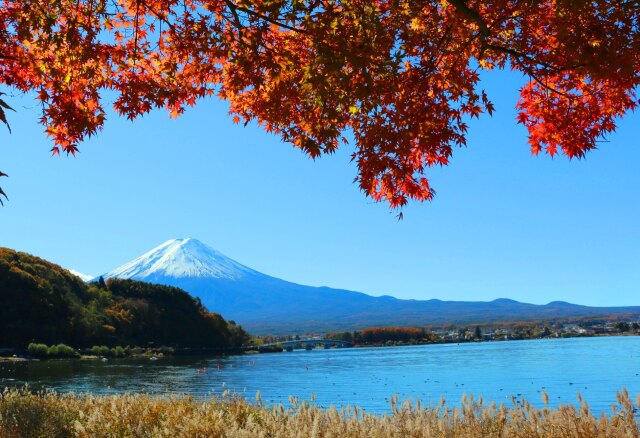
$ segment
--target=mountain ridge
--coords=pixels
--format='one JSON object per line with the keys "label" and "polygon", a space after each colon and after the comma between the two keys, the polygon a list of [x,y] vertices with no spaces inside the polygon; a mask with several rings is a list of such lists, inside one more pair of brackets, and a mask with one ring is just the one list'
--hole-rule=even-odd
{"label": "mountain ridge", "polygon": [[300,285],[261,273],[227,257],[213,248],[193,238],[170,240],[127,263],[104,274],[105,278],[125,278],[179,287],[199,298],[206,307],[240,323],[255,334],[346,329],[358,329],[375,325],[397,325],[462,324],[588,316],[634,312],[640,314],[640,307],[591,307],[556,301],[541,305],[520,302],[507,298],[500,298],[490,301],[403,300],[387,295],[378,297],[350,290]]}

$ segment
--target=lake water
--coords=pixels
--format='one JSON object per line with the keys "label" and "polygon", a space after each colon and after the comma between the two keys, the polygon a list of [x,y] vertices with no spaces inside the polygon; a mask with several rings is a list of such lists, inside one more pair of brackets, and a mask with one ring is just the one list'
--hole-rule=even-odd
{"label": "lake water", "polygon": [[171,357],[152,361],[148,359],[124,359],[107,361],[50,361],[19,363],[0,363],[0,387],[29,385],[35,388],[50,388],[63,392],[69,391],[108,394],[127,392],[143,392],[155,394],[176,393],[200,396],[219,394],[228,389],[241,394],[251,401],[259,390],[265,403],[287,403],[290,395],[309,401],[314,394],[315,404],[323,407],[357,405],[368,411],[382,413],[390,411],[389,399],[396,393],[401,400],[421,400],[423,404],[437,405],[441,396],[450,404],[459,404],[463,393],[481,395],[486,400],[511,405],[511,396],[522,397],[541,407],[541,390],[549,393],[550,405],[576,403],[578,391],[588,401],[594,412],[608,411],[616,399],[616,392],[625,386],[634,398],[640,394],[640,338],[630,336],[453,344],[376,348],[354,348],[289,352],[208,358]]}

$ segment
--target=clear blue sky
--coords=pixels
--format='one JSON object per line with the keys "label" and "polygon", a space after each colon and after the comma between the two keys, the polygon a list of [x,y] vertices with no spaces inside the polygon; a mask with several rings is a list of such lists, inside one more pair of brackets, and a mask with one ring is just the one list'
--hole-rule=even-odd
{"label": "clear blue sky", "polygon": [[516,124],[514,107],[521,78],[506,71],[485,78],[485,86],[498,112],[471,124],[467,148],[456,150],[450,167],[428,171],[438,195],[432,203],[413,204],[404,210],[404,221],[397,221],[386,205],[371,203],[352,182],[356,172],[348,150],[314,161],[255,126],[233,125],[223,102],[205,100],[175,121],[164,111],[155,112],[132,123],[111,113],[103,133],[82,145],[78,158],[50,158],[50,144],[37,122],[38,108],[31,99],[8,98],[18,111],[10,114],[13,135],[0,126],[0,169],[11,176],[0,181],[11,200],[0,211],[0,245],[34,254],[87,274],[96,275],[111,269],[174,237],[195,237],[244,264],[265,273],[302,284],[328,286],[404,298],[462,300],[488,300],[504,297],[535,303],[563,300],[588,305],[640,305],[640,179],[639,116],[631,113],[619,123],[618,131],[583,161],[530,156],[524,128]]}

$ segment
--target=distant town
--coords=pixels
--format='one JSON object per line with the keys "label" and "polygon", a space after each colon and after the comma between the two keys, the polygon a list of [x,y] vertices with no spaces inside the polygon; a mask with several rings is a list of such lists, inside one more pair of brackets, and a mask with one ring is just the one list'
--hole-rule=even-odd
{"label": "distant town", "polygon": [[308,341],[324,341],[317,344],[326,347],[331,346],[324,340],[332,340],[345,342],[351,345],[382,346],[446,343],[519,340],[532,339],[633,335],[640,335],[640,320],[627,320],[607,317],[599,319],[593,319],[545,322],[520,322],[466,325],[462,326],[448,325],[436,327],[372,327],[359,330],[306,335],[274,336],[264,336],[253,338],[252,343],[257,346],[284,343],[289,346],[295,345],[295,341],[299,341],[307,348],[313,344]]}

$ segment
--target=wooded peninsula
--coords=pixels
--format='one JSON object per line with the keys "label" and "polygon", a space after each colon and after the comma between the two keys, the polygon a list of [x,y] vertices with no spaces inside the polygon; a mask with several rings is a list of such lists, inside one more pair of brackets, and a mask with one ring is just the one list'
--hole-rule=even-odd
{"label": "wooded peninsula", "polygon": [[219,314],[208,311],[198,300],[181,289],[129,280],[112,279],[89,284],[59,266],[37,257],[0,247],[0,347],[22,351],[27,349],[29,344],[68,345],[76,349],[87,349],[93,346],[102,346],[110,350],[118,346],[163,346],[178,349],[206,349],[223,351],[237,349],[247,341],[249,335],[233,321],[227,321]]}

